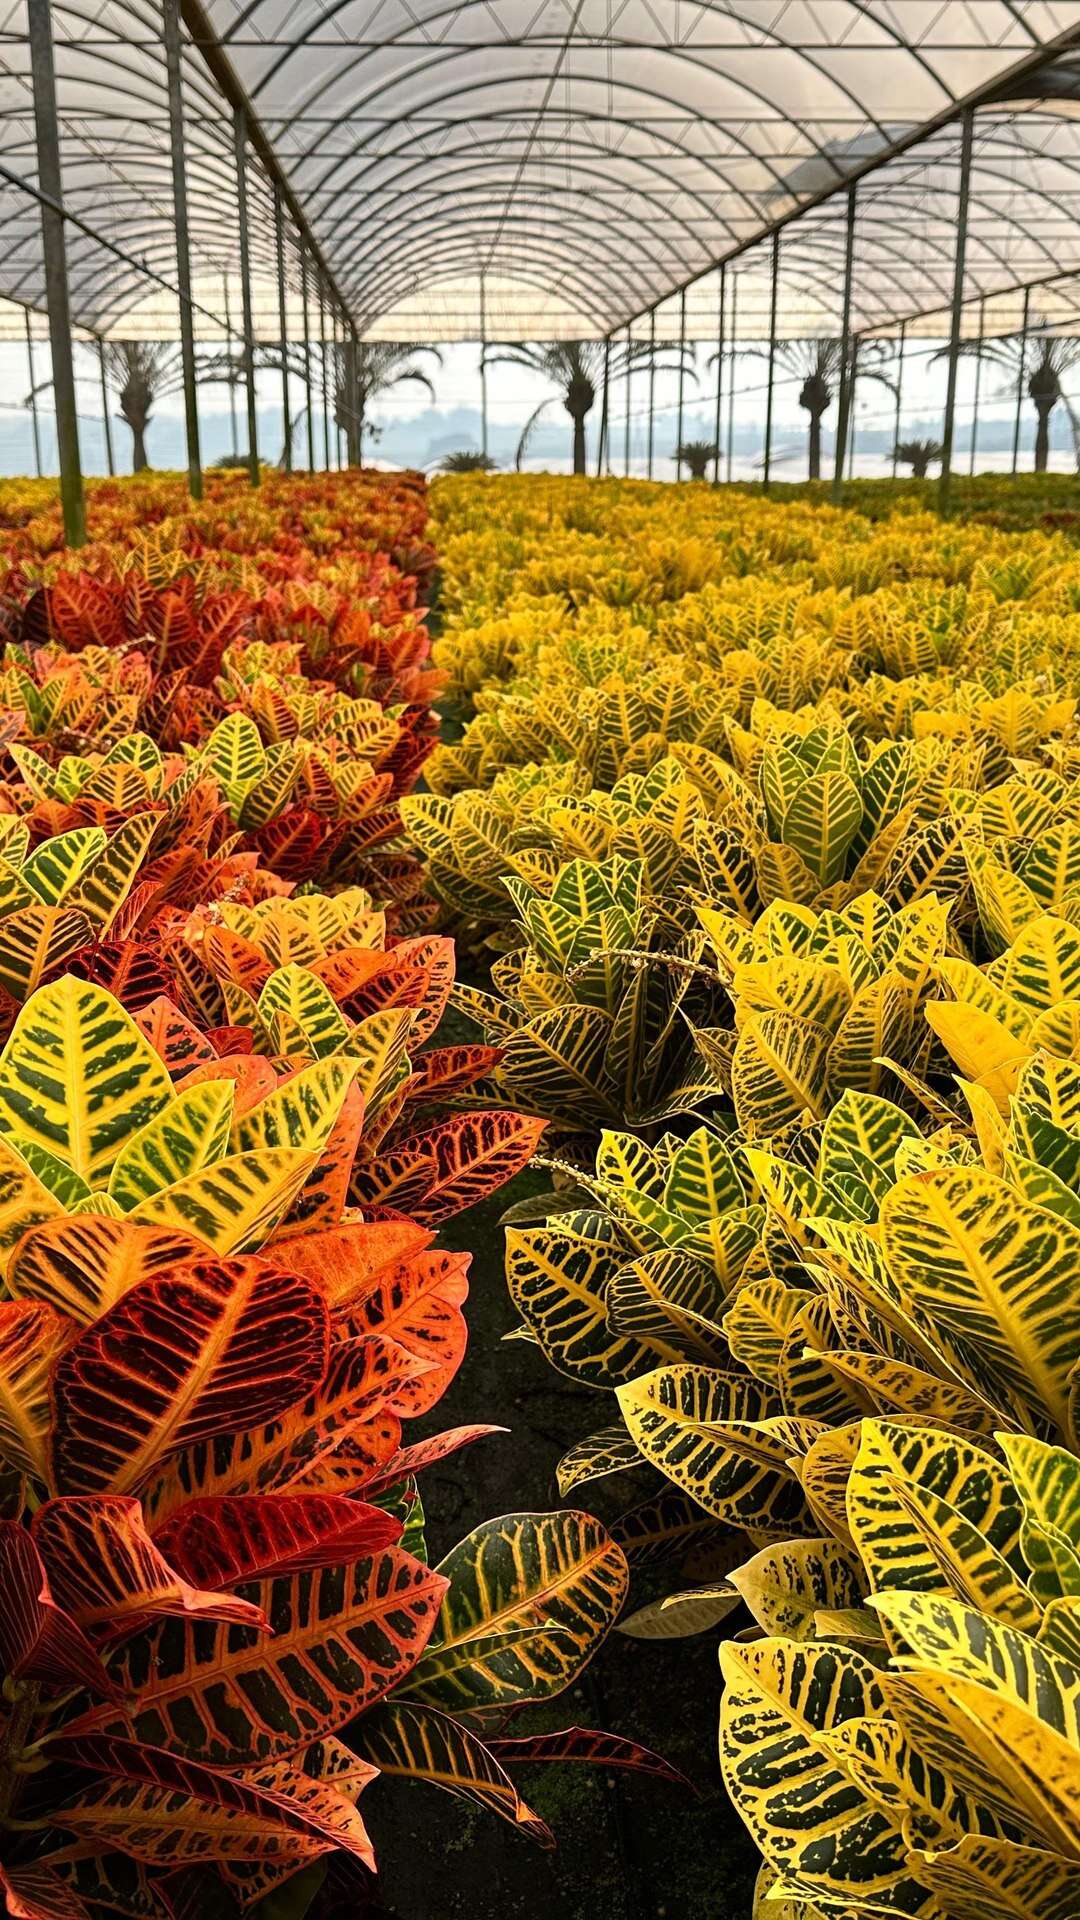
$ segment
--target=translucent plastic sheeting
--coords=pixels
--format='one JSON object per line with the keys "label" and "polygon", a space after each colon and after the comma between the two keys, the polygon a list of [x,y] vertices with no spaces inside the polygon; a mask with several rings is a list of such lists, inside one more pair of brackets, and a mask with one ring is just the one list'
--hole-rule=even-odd
{"label": "translucent plastic sheeting", "polygon": [[[597,336],[622,326],[687,283],[687,333],[706,341],[717,326],[716,262],[727,257],[740,284],[737,330],[747,340],[768,331],[770,253],[758,242],[783,221],[777,324],[786,335],[835,331],[844,253],[844,183],[861,172],[853,321],[859,331],[893,331],[900,320],[947,309],[955,241],[960,104],[978,100],[967,259],[965,328],[975,331],[980,295],[994,296],[1004,330],[1020,313],[1008,290],[1080,268],[1080,5],[1008,0],[473,0],[208,0],[209,21],[322,248],[359,331],[371,337],[420,340]],[[71,234],[73,316],[94,332],[175,332],[175,266],[160,14],[154,0],[56,0],[54,12],[66,203],[161,277],[162,286],[84,233]],[[236,199],[231,117],[195,45],[185,52],[193,269],[200,330],[238,326]],[[32,184],[34,152],[24,5],[0,13],[0,161]],[[40,228],[34,200],[0,179],[0,295],[41,306]],[[250,229],[258,332],[277,336],[272,209],[267,182],[252,166]],[[678,301],[664,307],[663,337],[678,325]]]}

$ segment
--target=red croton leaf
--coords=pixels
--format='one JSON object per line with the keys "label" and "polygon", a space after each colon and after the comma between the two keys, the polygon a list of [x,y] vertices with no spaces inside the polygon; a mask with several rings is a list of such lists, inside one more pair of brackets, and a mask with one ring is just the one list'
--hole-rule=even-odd
{"label": "red croton leaf", "polygon": [[582,1762],[600,1766],[630,1770],[664,1779],[693,1793],[697,1791],[686,1775],[662,1757],[643,1745],[615,1734],[574,1727],[526,1736],[490,1739],[486,1742],[489,1752],[506,1764],[521,1762]]}
{"label": "red croton leaf", "polygon": [[356,1559],[394,1544],[402,1533],[402,1521],[378,1508],[342,1495],[249,1495],[195,1499],[165,1522],[154,1537],[164,1556],[202,1588],[231,1587],[252,1578],[329,1566]]}
{"label": "red croton leaf", "polygon": [[19,1242],[7,1279],[11,1292],[47,1302],[83,1325],[96,1321],[139,1283],[173,1272],[180,1265],[205,1254],[203,1243],[180,1231],[100,1216],[64,1216],[31,1229]]}
{"label": "red croton leaf", "polygon": [[54,1601],[43,1560],[29,1532],[17,1520],[0,1520],[0,1671],[10,1680],[34,1680],[52,1689],[76,1683],[113,1699],[118,1691],[102,1665],[101,1659],[77,1623]]}
{"label": "red croton leaf", "polygon": [[223,1260],[209,1255],[133,1289],[65,1351],[53,1374],[52,1466],[56,1493],[126,1492],[136,1490],[170,1453],[277,1418],[312,1392],[326,1372],[329,1316],[321,1298],[307,1282],[254,1258]]}
{"label": "red croton leaf", "polygon": [[437,1223],[486,1198],[520,1171],[533,1156],[547,1121],[512,1111],[494,1110],[451,1115],[436,1125],[393,1146],[372,1163],[357,1163],[350,1192],[357,1201],[405,1213],[423,1222]]}
{"label": "red croton leaf", "polygon": [[504,1427],[489,1425],[458,1426],[402,1449],[391,1456],[374,1476],[368,1480],[364,1490],[372,1498],[409,1476],[420,1472],[487,1436],[510,1431]]}
{"label": "red croton leaf", "polygon": [[331,1347],[330,1364],[317,1392],[277,1421],[239,1435],[226,1436],[177,1456],[145,1489],[143,1500],[155,1536],[166,1519],[193,1498],[257,1492],[353,1493],[359,1491],[400,1445],[400,1419],[387,1409],[406,1381],[424,1370],[425,1364],[391,1341],[371,1338],[343,1340]]}
{"label": "red croton leaf", "polygon": [[176,1865],[199,1861],[240,1861],[313,1857],[344,1844],[337,1821],[313,1801],[306,1804],[287,1792],[257,1784],[253,1777],[225,1773],[171,1751],[154,1748],[123,1735],[74,1729],[59,1736],[51,1750],[57,1760],[106,1777],[83,1787],[54,1817],[55,1823],[80,1838],[151,1864]]}
{"label": "red croton leaf", "polygon": [[0,1302],[0,1454],[20,1471],[42,1480],[46,1475],[48,1435],[51,1417],[50,1382],[53,1363],[78,1332],[77,1324],[44,1300],[19,1300]]}
{"label": "red croton leaf", "polygon": [[333,1316],[350,1315],[378,1281],[401,1262],[430,1245],[433,1231],[406,1220],[365,1222],[358,1217],[333,1228],[313,1233],[300,1231],[289,1222],[279,1229],[266,1249],[268,1258],[277,1260],[318,1287]]}
{"label": "red croton leaf", "polygon": [[199,1029],[185,1017],[169,998],[161,995],[135,1014],[136,1023],[150,1042],[175,1080],[202,1064],[215,1062],[215,1050]]}
{"label": "red croton leaf", "polygon": [[503,1048],[476,1044],[459,1044],[432,1050],[419,1058],[408,1085],[408,1098],[417,1101],[442,1101],[448,1094],[463,1091],[495,1068],[502,1057]]}
{"label": "red croton leaf", "polygon": [[59,1876],[43,1863],[14,1868],[0,1868],[0,1888],[3,1892],[6,1912],[11,1920],[90,1920],[88,1909],[75,1890],[67,1886]]}
{"label": "red croton leaf", "polygon": [[58,1600],[81,1627],[123,1630],[146,1614],[183,1614],[265,1629],[266,1623],[251,1603],[219,1592],[201,1591],[172,1566],[163,1550],[150,1539],[138,1500],[116,1494],[50,1500],[34,1514],[31,1532]]}
{"label": "red croton leaf", "polygon": [[[314,1740],[336,1732],[406,1676],[426,1647],[449,1581],[396,1546],[357,1561],[248,1583],[243,1592],[270,1618],[270,1638],[242,1628],[168,1618],[124,1644],[113,1657],[110,1669],[125,1695],[125,1707],[92,1709],[75,1725],[75,1731],[133,1732],[141,1743],[165,1747],[213,1767],[253,1766],[296,1755]],[[119,1726],[118,1711],[130,1725]]]}
{"label": "red croton leaf", "polygon": [[431,1370],[405,1383],[391,1405],[394,1412],[413,1418],[429,1410],[442,1396],[463,1361],[468,1329],[461,1308],[467,1296],[470,1255],[433,1248],[421,1253],[378,1282],[350,1316],[350,1324],[356,1333],[378,1334],[391,1339],[429,1364]]}

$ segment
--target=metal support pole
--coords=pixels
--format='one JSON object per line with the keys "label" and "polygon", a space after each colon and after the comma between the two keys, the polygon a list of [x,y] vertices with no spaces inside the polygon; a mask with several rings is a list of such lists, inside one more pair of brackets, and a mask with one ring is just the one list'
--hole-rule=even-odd
{"label": "metal support pole", "polygon": [[203,491],[197,398],[186,171],[181,53],[181,30],[178,0],[162,0],[169,114],[178,303],[189,493],[194,500],[201,500]]}
{"label": "metal support pole", "polygon": [[969,107],[963,111],[961,126],[961,145],[955,252],[947,383],[939,489],[939,509],[944,515],[949,509],[951,490],[951,472],[964,285],[969,200],[973,145],[974,111]]}
{"label": "metal support pole", "polygon": [[628,324],[626,344],[625,389],[624,454],[624,477],[629,477],[631,457],[631,406],[632,384],[632,357],[633,337],[632,326]]}
{"label": "metal support pole", "polygon": [[852,339],[850,384],[851,396],[851,403],[847,436],[847,477],[850,481],[854,476],[854,464],[857,430],[857,419],[855,403],[857,394],[858,362],[860,339],[857,335]]}
{"label": "metal support pole", "polygon": [[778,228],[772,235],[771,264],[770,319],[765,435],[763,467],[763,491],[768,491],[770,485],[776,344],[780,233]]}
{"label": "metal support pole", "polygon": [[969,473],[974,475],[975,471],[981,382],[982,350],[985,327],[985,295],[979,299],[979,314],[978,351],[975,358],[975,374],[972,421],[970,435]]}
{"label": "metal support pole", "polygon": [[335,470],[340,471],[343,464],[341,446],[341,429],[338,414],[338,395],[340,376],[339,321],[336,307],[331,307],[331,393],[330,397],[331,411],[333,457]]}
{"label": "metal support pole", "polygon": [[713,459],[713,485],[719,484],[720,464],[720,448],[722,417],[723,369],[725,338],[725,308],[726,270],[723,262],[719,269],[719,290],[716,364],[717,368],[715,400]]}
{"label": "metal support pole", "polygon": [[255,372],[255,354],[248,219],[246,157],[246,119],[242,108],[237,108],[234,117],[235,150],[237,181],[237,206],[240,244],[240,266],[247,409],[248,469],[252,487],[260,484],[257,423]]}
{"label": "metal support pole", "polygon": [[36,476],[40,479],[42,475],[42,465],[41,442],[33,348],[33,341],[29,308],[24,308],[24,315],[29,381],[29,397]]}
{"label": "metal support pole", "polygon": [[324,471],[330,471],[330,428],[326,328],[325,299],[323,283],[320,275],[319,282],[319,322],[320,356],[323,408],[323,433]]}
{"label": "metal support pole", "polygon": [[99,335],[97,342],[100,388],[103,413],[103,423],[107,470],[110,478],[115,476],[114,454],[109,413],[109,401],[107,385],[104,343]]}
{"label": "metal support pole", "polygon": [[280,188],[275,182],[274,200],[275,243],[283,418],[283,462],[285,471],[291,474],[293,467],[292,434],[290,404],[289,351],[284,242],[284,211]]}
{"label": "metal support pole", "polygon": [[236,395],[235,368],[233,362],[233,335],[229,297],[229,282],[227,272],[223,277],[223,299],[227,335],[226,346],[226,357],[229,369],[228,384],[231,431],[231,452],[234,459],[238,456],[239,446]]}
{"label": "metal support pole", "polygon": [[350,416],[353,422],[356,454],[355,463],[359,469],[363,465],[363,415],[362,408],[364,397],[361,392],[360,349],[359,338],[353,329],[350,350],[348,397]]}
{"label": "metal support pole", "polygon": [[738,277],[733,270],[731,292],[731,346],[729,358],[728,407],[726,455],[726,478],[729,485],[733,481],[733,450],[736,360],[737,342],[737,299]]}
{"label": "metal support pole", "polygon": [[313,396],[312,391],[312,369],[309,304],[308,266],[306,244],[301,236],[300,243],[300,254],[305,382],[308,470],[313,472],[315,468]]}
{"label": "metal support pole", "polygon": [[654,431],[655,365],[656,312],[655,306],[650,313],[649,363],[648,409],[647,452],[647,477],[650,481],[653,477]]}
{"label": "metal support pole", "polygon": [[680,322],[676,452],[676,482],[682,481],[682,462],[681,453],[683,438],[685,375],[686,331],[686,288],[680,293]]}
{"label": "metal support pole", "polygon": [[50,0],[27,0],[35,121],[38,184],[41,192],[41,214],[46,297],[47,301],[65,541],[70,547],[82,546],[86,537],[85,501],[80,456],[68,286],[54,58]]}
{"label": "metal support pole", "polygon": [[842,496],[845,448],[847,444],[849,419],[852,409],[854,382],[851,343],[851,315],[857,196],[855,183],[848,187],[846,202],[845,260],[843,285],[840,360],[840,372],[832,496],[834,502],[839,503]]}
{"label": "metal support pole", "polygon": [[605,336],[602,384],[601,411],[596,472],[598,478],[603,476],[608,434],[610,363],[611,351],[611,334]]}
{"label": "metal support pole", "polygon": [[482,269],[479,276],[480,354],[481,424],[481,449],[486,462],[489,446],[488,417],[487,367],[486,354],[487,344],[485,275]]}
{"label": "metal support pole", "polygon": [[906,321],[901,321],[899,335],[896,376],[895,406],[892,463],[892,477],[896,479],[898,468],[898,456],[897,451],[901,431],[903,378],[906,336]]}
{"label": "metal support pole", "polygon": [[1030,289],[1025,287],[1023,302],[1016,404],[1013,437],[1011,470],[1013,475],[1017,474],[1021,429],[1021,417],[1026,369],[1027,334],[1029,319]]}

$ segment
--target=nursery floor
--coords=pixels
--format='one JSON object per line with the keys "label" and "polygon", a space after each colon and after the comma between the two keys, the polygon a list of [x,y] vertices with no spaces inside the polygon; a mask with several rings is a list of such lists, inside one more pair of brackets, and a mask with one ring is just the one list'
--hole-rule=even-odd
{"label": "nursery floor", "polygon": [[[518,1768],[518,1787],[557,1833],[557,1852],[542,1852],[502,1822],[434,1789],[368,1790],[363,1808],[375,1841],[386,1920],[485,1920],[488,1915],[558,1920],[749,1920],[757,1855],[723,1793],[716,1756],[719,1685],[715,1634],[666,1644],[612,1636],[573,1691],[552,1705],[550,1725],[580,1723],[633,1736],[663,1753],[699,1785],[700,1799],[668,1784],[579,1766]],[[528,1190],[529,1175],[440,1231],[441,1242],[473,1250],[469,1346],[462,1372],[438,1406],[439,1427],[480,1420],[510,1427],[424,1475],[430,1552],[434,1561],[481,1519],[506,1512],[557,1507],[556,1462],[569,1444],[609,1418],[602,1399],[556,1374],[530,1344],[501,1342],[516,1321],[503,1276],[503,1233],[497,1222],[506,1205]],[[583,1488],[581,1504],[603,1514],[618,1511],[618,1487]]]}

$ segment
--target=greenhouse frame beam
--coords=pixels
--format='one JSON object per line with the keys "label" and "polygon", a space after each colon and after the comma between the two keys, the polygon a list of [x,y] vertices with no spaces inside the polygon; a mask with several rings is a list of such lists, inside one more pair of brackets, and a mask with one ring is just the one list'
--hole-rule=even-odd
{"label": "greenhouse frame beam", "polygon": [[854,367],[851,338],[851,319],[858,184],[852,182],[847,192],[838,403],[832,496],[834,502],[839,503],[842,494],[844,452],[848,436],[848,422],[854,399]]}
{"label": "greenhouse frame beam", "polygon": [[86,540],[85,500],[80,453],[67,270],[54,51],[50,0],[27,0],[45,277],[65,541],[69,547],[80,547]]}
{"label": "greenhouse frame beam", "polygon": [[[833,200],[838,192],[880,171],[890,163],[956,123],[962,124],[981,106],[998,103],[1004,98],[1017,97],[1018,83],[1052,65],[1061,55],[1080,49],[1080,22],[1040,45],[1035,45],[1006,71],[976,87],[838,174],[838,178],[764,225],[760,232],[746,239],[681,284],[671,287],[663,298],[668,299],[696,283],[704,274],[759,247],[763,242]],[[629,316],[631,321],[640,317],[640,312]]]}
{"label": "greenhouse frame beam", "polygon": [[939,510],[944,514],[948,512],[951,492],[951,469],[955,419],[955,407],[963,307],[969,198],[974,136],[974,106],[965,108],[962,123],[962,137],[955,237],[954,287],[951,318],[946,397],[939,484]]}
{"label": "greenhouse frame beam", "polygon": [[243,113],[248,143],[258,158],[269,181],[278,187],[297,231],[324,275],[344,318],[351,322],[351,310],[309,224],[301,203],[295,194],[244,88],[200,0],[180,0],[181,13],[193,47],[199,52],[223,98],[233,111]]}
{"label": "greenhouse frame beam", "polygon": [[181,356],[189,492],[196,502],[203,497],[193,316],[182,72],[181,29],[178,0],[162,0],[169,120]]}
{"label": "greenhouse frame beam", "polygon": [[247,184],[247,159],[248,131],[244,109],[238,106],[234,113],[234,127],[240,255],[240,269],[248,444],[247,462],[250,484],[257,488],[262,480],[259,459],[257,422],[255,347],[253,317]]}

